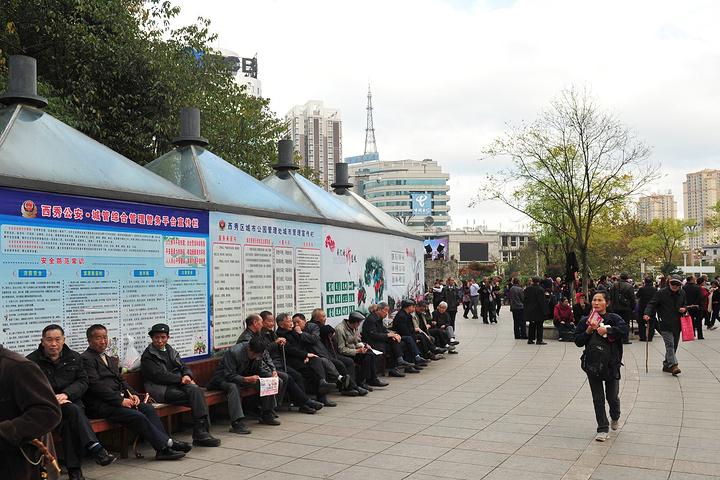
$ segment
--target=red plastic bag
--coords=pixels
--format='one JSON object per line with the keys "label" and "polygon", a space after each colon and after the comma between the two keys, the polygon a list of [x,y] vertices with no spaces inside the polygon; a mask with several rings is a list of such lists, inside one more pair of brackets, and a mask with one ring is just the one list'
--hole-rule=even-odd
{"label": "red plastic bag", "polygon": [[692,341],[695,339],[694,329],[693,326],[692,319],[689,315],[685,314],[680,319],[681,323],[682,339],[683,342]]}

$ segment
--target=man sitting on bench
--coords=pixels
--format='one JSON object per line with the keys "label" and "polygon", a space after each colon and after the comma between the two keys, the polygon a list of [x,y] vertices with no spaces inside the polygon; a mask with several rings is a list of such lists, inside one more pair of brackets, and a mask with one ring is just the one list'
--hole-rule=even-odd
{"label": "man sitting on bench", "polygon": [[196,384],[191,370],[183,361],[177,351],[167,343],[170,337],[168,324],[160,323],[152,327],[149,334],[152,340],[141,356],[141,372],[146,390],[156,402],[175,404],[190,407],[195,423],[193,430],[193,446],[216,447],[221,444],[221,440],[213,437],[209,434],[210,424],[208,408],[203,388]]}
{"label": "man sitting on bench", "polygon": [[156,460],[172,460],[182,458],[193,447],[186,442],[174,441],[168,436],[152,404],[141,403],[139,398],[120,373],[118,358],[104,354],[108,344],[107,328],[96,323],[87,329],[88,349],[81,354],[88,377],[89,387],[83,399],[89,418],[105,418],[119,423],[145,438],[156,451]]}

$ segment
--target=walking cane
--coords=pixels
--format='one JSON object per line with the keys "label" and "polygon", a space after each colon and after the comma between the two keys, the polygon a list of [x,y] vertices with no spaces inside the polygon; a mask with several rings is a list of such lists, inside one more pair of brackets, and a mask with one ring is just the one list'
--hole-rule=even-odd
{"label": "walking cane", "polygon": [[[287,367],[285,349],[285,345],[281,345],[282,349],[283,357],[283,363],[285,372],[287,372]],[[288,398],[288,411],[291,411],[291,405],[289,397]]]}
{"label": "walking cane", "polygon": [[650,343],[649,334],[650,329],[649,320],[646,323],[646,342],[645,340],[646,348],[646,373],[648,373],[648,369],[649,343]]}

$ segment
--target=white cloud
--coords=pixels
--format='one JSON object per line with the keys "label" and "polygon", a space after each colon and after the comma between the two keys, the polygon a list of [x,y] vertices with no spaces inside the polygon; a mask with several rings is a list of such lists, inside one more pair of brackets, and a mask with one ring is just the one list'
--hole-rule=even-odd
{"label": "white cloud", "polygon": [[491,0],[369,0],[362,2],[308,0],[242,1],[174,1],[183,9],[178,23],[189,24],[199,15],[212,20],[212,30],[219,33],[219,46],[250,56],[258,53],[259,77],[273,109],[281,116],[293,106],[314,99],[323,100],[326,106],[342,110],[344,156],[364,153],[367,84],[371,81],[378,148],[382,159],[434,158],[451,174],[451,213],[455,227],[484,220],[490,228],[511,228],[513,220],[524,223],[520,215],[501,205],[485,203],[474,209],[466,208],[486,173],[498,165],[479,161],[481,150],[511,124],[532,120],[564,86],[587,83],[605,108],[615,111],[653,150],[653,161],[661,162],[666,176],[649,187],[648,191],[673,190],[682,213],[682,183],[686,173],[716,167],[720,156],[720,137],[715,133],[720,119],[720,33],[716,26],[720,5],[712,1],[661,1]]}

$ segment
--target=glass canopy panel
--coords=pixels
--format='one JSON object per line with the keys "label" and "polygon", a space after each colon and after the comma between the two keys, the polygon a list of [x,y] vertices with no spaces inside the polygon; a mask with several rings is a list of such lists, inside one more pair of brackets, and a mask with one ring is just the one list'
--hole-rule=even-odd
{"label": "glass canopy panel", "polygon": [[188,191],[197,197],[209,200],[206,196],[192,153],[190,149],[183,149],[184,153],[177,149],[174,150],[146,165],[145,168]]}
{"label": "glass canopy panel", "polygon": [[4,139],[0,147],[0,171],[5,175],[69,185],[90,187],[118,191],[192,200],[199,199],[179,187],[155,175],[121,155],[36,108],[15,105],[2,112],[3,120],[8,111],[19,109],[17,117],[6,126],[2,134]]}
{"label": "glass canopy panel", "polygon": [[366,214],[352,208],[340,200],[334,195],[322,189],[301,175],[294,175],[295,180],[324,216],[350,222],[354,222],[369,226],[377,227],[382,225],[377,221],[371,218]]}

